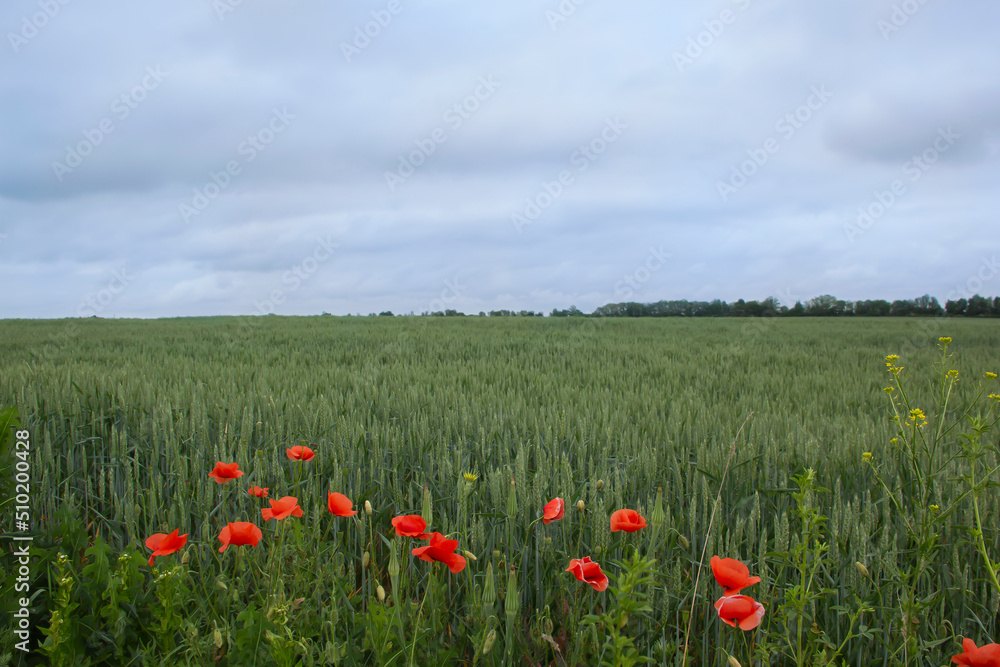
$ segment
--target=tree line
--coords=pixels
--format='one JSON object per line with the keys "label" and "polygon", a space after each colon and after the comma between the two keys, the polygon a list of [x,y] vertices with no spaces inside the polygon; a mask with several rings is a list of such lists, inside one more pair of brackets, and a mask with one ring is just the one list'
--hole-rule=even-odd
{"label": "tree line", "polygon": [[[664,300],[651,303],[627,302],[606,304],[587,314],[573,305],[566,309],[554,309],[549,313],[550,317],[760,317],[768,316],[787,317],[805,316],[834,317],[846,316],[887,317],[923,316],[1000,317],[1000,297],[985,297],[977,294],[967,299],[947,300],[943,307],[935,297],[926,294],[916,298],[890,301],[881,299],[852,301],[839,299],[831,295],[821,295],[804,302],[798,301],[791,307],[784,305],[775,297],[769,297],[761,301],[740,299],[732,303],[717,299],[710,301]],[[480,311],[478,316],[503,317],[542,317],[545,313],[528,310],[492,310],[488,312]],[[426,312],[421,314],[432,316],[466,316],[461,312],[450,309],[444,311]],[[378,315],[391,316],[391,311],[384,311]]]}

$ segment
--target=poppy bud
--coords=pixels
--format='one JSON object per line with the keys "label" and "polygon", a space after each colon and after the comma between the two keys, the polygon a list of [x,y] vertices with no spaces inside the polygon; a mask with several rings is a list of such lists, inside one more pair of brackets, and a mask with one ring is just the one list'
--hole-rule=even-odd
{"label": "poppy bud", "polygon": [[384,602],[386,596],[385,591],[382,585],[378,585],[376,591],[377,597],[380,602]]}
{"label": "poppy bud", "polygon": [[[485,608],[491,609],[496,600],[496,596],[494,576],[492,563],[488,563],[486,573],[483,596],[483,603]],[[490,611],[486,611],[487,615],[491,612]]]}
{"label": "poppy bud", "polygon": [[388,567],[388,572],[391,578],[393,578],[393,585],[395,590],[395,580],[398,576],[400,572],[400,568],[396,551],[395,539],[390,547],[390,559]]}
{"label": "poppy bud", "polygon": [[507,510],[508,518],[512,519],[517,515],[517,504],[515,492],[515,485],[514,478],[512,475],[511,480],[511,484],[508,499]]}
{"label": "poppy bud", "polygon": [[516,618],[520,609],[520,591],[518,587],[515,568],[511,567],[509,575],[508,585],[506,594],[505,605],[505,613],[509,619]]}
{"label": "poppy bud", "polygon": [[217,627],[213,632],[213,642],[217,650],[222,648],[223,642],[223,637],[221,632]]}
{"label": "poppy bud", "polygon": [[228,590],[228,586],[226,584],[223,580],[221,576],[216,578],[216,584],[220,589],[224,590]]}
{"label": "poppy bud", "polygon": [[183,554],[181,558],[181,564],[183,565],[187,565],[189,561],[190,557],[190,551],[186,550]]}
{"label": "poppy bud", "polygon": [[463,550],[463,553],[466,558],[471,561],[475,562],[478,560],[476,556],[470,552],[468,551]]}
{"label": "poppy bud", "polygon": [[690,547],[690,543],[688,539],[683,535],[679,535],[678,538],[679,543],[684,549],[688,549]]}
{"label": "poppy bud", "polygon": [[662,487],[659,486],[655,506],[651,516],[651,525],[657,529],[665,523],[665,514],[662,505],[662,499],[663,491]]}
{"label": "poppy bud", "polygon": [[492,629],[486,637],[483,646],[482,651],[482,655],[487,655],[491,650],[496,640],[497,634],[495,629]]}
{"label": "poppy bud", "polygon": [[368,551],[363,552],[362,563],[362,568],[366,570],[370,562],[370,555]]}
{"label": "poppy bud", "polygon": [[733,656],[729,656],[728,658],[728,662],[730,666],[731,667],[742,667],[740,662],[734,657]]}
{"label": "poppy bud", "polygon": [[366,500],[364,504],[364,510],[366,514],[369,518],[372,514],[372,506],[370,502],[371,501]]}
{"label": "poppy bud", "polygon": [[581,499],[577,501],[576,506],[577,510],[581,512],[585,511],[585,502]]}
{"label": "poppy bud", "polygon": [[596,483],[596,489],[597,491],[601,491],[604,487],[605,483],[604,483],[603,479],[599,479]]}
{"label": "poppy bud", "polygon": [[860,562],[856,562],[855,567],[859,574],[867,578],[871,578],[870,572],[865,565]]}
{"label": "poppy bud", "polygon": [[424,490],[421,516],[428,526],[432,524],[432,504],[430,492],[426,484],[425,483]]}

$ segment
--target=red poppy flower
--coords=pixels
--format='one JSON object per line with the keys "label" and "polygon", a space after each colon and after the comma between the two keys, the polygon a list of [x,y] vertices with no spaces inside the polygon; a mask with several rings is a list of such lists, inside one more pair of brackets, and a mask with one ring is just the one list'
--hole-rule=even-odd
{"label": "red poppy flower", "polygon": [[258,486],[253,486],[248,489],[248,494],[259,498],[266,497],[268,494],[269,487],[262,488]]}
{"label": "red poppy flower", "polygon": [[352,501],[342,494],[328,491],[328,508],[331,513],[337,516],[346,517],[355,515],[359,512],[352,510],[353,505]]}
{"label": "red poppy flower", "polygon": [[313,450],[307,446],[299,445],[286,450],[287,457],[292,460],[309,461],[313,459],[315,455]]}
{"label": "red poppy flower", "polygon": [[977,647],[974,641],[968,638],[963,638],[963,653],[953,656],[952,661],[954,664],[963,665],[970,667],[1000,667],[1000,644],[994,643],[989,644],[982,647]]}
{"label": "red poppy flower", "polygon": [[565,505],[562,498],[556,497],[544,506],[543,511],[543,524],[548,524],[555,520],[561,520],[564,516]]}
{"label": "red poppy flower", "polygon": [[466,559],[454,552],[458,545],[457,540],[450,540],[438,532],[434,532],[430,537],[430,545],[412,549],[411,553],[419,558],[428,562],[441,562],[448,566],[452,573],[461,572],[467,565]]}
{"label": "red poppy flower", "polygon": [[426,521],[419,515],[402,515],[393,518],[391,522],[395,529],[396,534],[400,536],[407,536],[419,539],[428,539],[432,535],[423,532],[427,527]]}
{"label": "red poppy flower", "polygon": [[722,596],[714,605],[720,618],[726,623],[733,627],[738,627],[746,632],[758,626],[765,612],[763,605],[752,598],[744,595]]}
{"label": "red poppy flower", "polygon": [[272,519],[281,520],[291,516],[302,517],[302,510],[297,503],[297,497],[285,496],[278,500],[269,500],[271,508],[261,508],[262,517],[266,522]]}
{"label": "red poppy flower", "polygon": [[182,535],[178,535],[180,529],[176,529],[169,534],[157,533],[152,535],[145,540],[145,547],[154,550],[148,561],[150,566],[153,566],[155,556],[165,556],[173,553],[186,545],[188,534]]}
{"label": "red poppy flower", "polygon": [[647,526],[645,519],[636,510],[624,509],[615,511],[611,516],[610,521],[610,528],[611,532],[623,531],[631,533],[639,530]]}
{"label": "red poppy flower", "polygon": [[760,577],[750,577],[748,567],[736,559],[713,556],[710,562],[713,573],[717,581],[724,589],[723,596],[727,597],[739,594],[741,589],[757,583],[761,581]]}
{"label": "red poppy flower", "polygon": [[578,580],[589,584],[597,591],[603,591],[607,589],[609,582],[607,575],[603,573],[598,563],[593,561],[589,556],[580,559],[572,559],[565,571],[571,572]]}
{"label": "red poppy flower", "polygon": [[260,529],[252,523],[246,522],[233,522],[227,524],[222,530],[219,535],[219,539],[223,543],[219,550],[220,553],[225,551],[229,546],[248,545],[256,547],[262,537],[262,533]]}
{"label": "red poppy flower", "polygon": [[215,468],[208,474],[219,484],[223,484],[231,480],[242,476],[244,472],[239,470],[239,463],[227,463],[217,462]]}

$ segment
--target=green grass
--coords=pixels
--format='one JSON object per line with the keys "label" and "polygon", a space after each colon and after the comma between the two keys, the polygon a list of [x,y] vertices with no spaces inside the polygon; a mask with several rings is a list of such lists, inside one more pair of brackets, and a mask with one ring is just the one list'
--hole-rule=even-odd
{"label": "green grass", "polygon": [[[303,599],[282,624],[299,641],[302,664],[320,664],[330,645],[353,644],[343,663],[376,660],[361,639],[397,611],[410,622],[427,589],[428,564],[402,555],[403,581],[383,605],[373,602],[378,583],[389,589],[389,519],[399,513],[420,513],[425,484],[433,501],[432,528],[455,538],[479,559],[457,576],[438,566],[427,605],[438,604],[420,649],[429,665],[439,644],[470,663],[488,627],[499,627],[497,646],[480,664],[502,664],[506,626],[488,623],[479,603],[488,563],[496,571],[497,599],[502,603],[512,563],[521,591],[514,643],[525,664],[551,664],[556,655],[538,628],[546,628],[563,653],[587,650],[578,624],[587,605],[611,603],[562,571],[570,558],[590,555],[612,573],[634,546],[657,561],[650,611],[628,625],[641,655],[675,665],[705,531],[732,440],[747,414],[754,413],[737,446],[707,551],[743,560],[764,579],[753,594],[770,609],[761,628],[777,621],[770,611],[793,574],[773,554],[790,550],[797,536],[791,478],[810,467],[829,492],[816,495],[836,567],[821,574],[836,601],[848,605],[856,594],[878,608],[863,621],[885,632],[877,641],[850,641],[844,656],[850,665],[889,663],[900,615],[889,584],[911,556],[900,516],[885,500],[861,454],[871,452],[887,480],[905,479],[905,469],[892,438],[884,356],[899,352],[909,383],[929,407],[938,336],[951,336],[961,377],[954,405],[968,401],[984,372],[1000,370],[1000,327],[991,320],[861,319],[333,318],[264,317],[131,320],[0,321],[0,406],[16,405],[33,438],[33,512],[37,529],[51,541],[58,512],[72,496],[88,536],[100,535],[116,555],[156,532],[190,533],[187,581],[196,588],[184,614],[197,631],[195,640],[176,630],[191,665],[213,654],[212,628],[223,628],[228,646],[240,626],[230,594],[235,585],[266,608],[268,546],[275,542],[274,525],[260,522],[259,501],[244,493],[252,483],[271,488],[271,496],[297,495],[306,515],[283,538],[282,599]],[[926,642],[949,638],[915,664],[943,664],[956,652],[953,636],[995,637],[997,598],[985,584],[983,567],[963,528],[972,522],[966,507],[942,536],[945,556],[918,590],[941,593],[919,625]],[[716,665],[735,636],[714,617],[715,584],[703,575],[692,643],[693,664]],[[253,520],[264,529],[265,542],[240,573],[230,552],[219,556],[217,534],[226,521]],[[628,506],[650,518],[661,486],[666,524],[655,538],[648,529],[623,539],[607,529],[610,512]],[[366,499],[375,507],[371,528],[332,518],[326,510],[326,490],[344,492],[359,510]],[[993,556],[1000,556],[999,501],[995,488],[980,499]],[[221,488],[206,476],[216,461],[237,461],[248,475]],[[296,469],[283,452],[301,441],[317,444],[295,493]],[[829,605],[815,610],[821,626],[833,641],[847,632],[847,620]],[[566,519],[545,527],[531,523],[554,495],[566,499]],[[518,513],[509,525],[506,510],[513,475]],[[938,493],[952,494],[961,482],[947,477]],[[466,497],[462,473],[480,473]],[[872,570],[873,582],[857,573],[858,560]],[[359,560],[369,550],[373,565],[362,573]],[[165,567],[179,562],[179,554],[161,559]]]}

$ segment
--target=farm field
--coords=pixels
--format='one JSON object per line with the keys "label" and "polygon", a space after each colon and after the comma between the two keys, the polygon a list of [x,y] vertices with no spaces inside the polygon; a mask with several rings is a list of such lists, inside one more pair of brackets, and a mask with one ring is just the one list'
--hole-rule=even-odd
{"label": "farm field", "polygon": [[[664,319],[558,318],[221,317],[150,320],[0,320],[0,407],[15,407],[30,439],[33,643],[49,641],[35,664],[124,664],[259,665],[564,665],[627,664],[629,649],[659,665],[680,665],[686,636],[689,665],[798,664],[945,665],[967,636],[981,644],[998,641],[1000,596],[982,553],[1000,560],[999,429],[983,428],[973,447],[964,411],[995,421],[1000,363],[1000,328],[995,320],[894,318]],[[766,608],[758,628],[746,632],[722,623],[713,604],[722,594],[707,561],[713,555],[741,560],[761,581],[745,591]],[[395,534],[393,517],[423,514],[429,528],[455,539],[468,564],[458,573],[410,554],[428,541]],[[894,424],[886,357],[893,353],[908,404],[926,413]],[[619,590],[598,592],[566,571],[571,559],[597,560]],[[252,522],[263,532],[259,543],[220,551],[220,531],[230,522]],[[185,547],[148,565],[147,537],[176,530],[189,536]],[[4,539],[3,629],[12,628],[14,569],[11,543]],[[264,522],[260,510],[284,495],[297,498],[303,516]],[[609,516],[622,508],[635,509],[650,525],[635,532],[610,531]],[[328,491],[346,494],[359,514],[339,518],[328,509]],[[245,475],[221,485],[208,476],[218,462],[236,462]],[[542,506],[557,496],[565,500],[565,516],[545,525]],[[308,445],[315,459],[291,461],[285,450]],[[940,365],[942,336],[952,337],[946,369]],[[17,637],[0,634],[0,654],[10,651]],[[246,493],[252,484],[270,489],[266,500]],[[951,387],[944,419],[938,405]]]}

